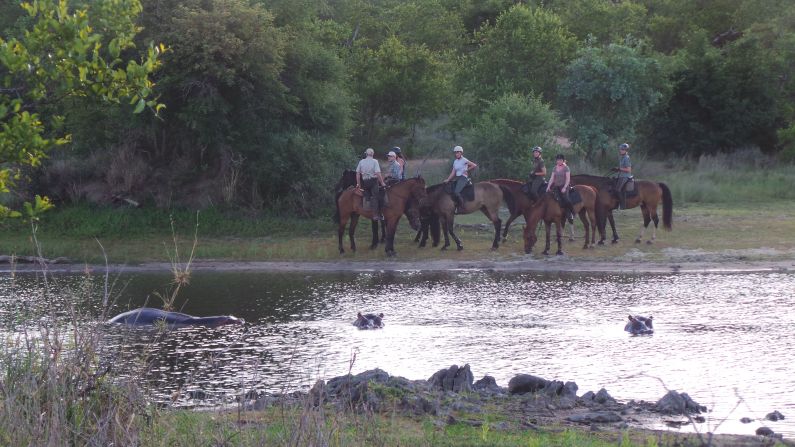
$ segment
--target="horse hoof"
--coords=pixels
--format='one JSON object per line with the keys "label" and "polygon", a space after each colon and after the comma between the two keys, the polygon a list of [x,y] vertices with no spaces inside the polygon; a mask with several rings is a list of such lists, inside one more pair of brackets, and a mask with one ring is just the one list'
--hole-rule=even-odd
{"label": "horse hoof", "polygon": [[617,239],[613,239],[611,243],[614,244],[616,244],[620,241]]}
{"label": "horse hoof", "polygon": [[556,252],[556,256],[560,256],[564,254],[565,253],[561,251],[557,251],[559,252]]}
{"label": "horse hoof", "polygon": [[648,245],[652,245],[654,243],[650,240],[649,240],[645,243]]}
{"label": "horse hoof", "polygon": [[640,243],[642,242],[640,238],[639,238],[635,240],[635,243]]}
{"label": "horse hoof", "polygon": [[462,245],[458,245],[460,246],[457,246],[457,251],[462,251],[464,247]]}
{"label": "horse hoof", "polygon": [[542,252],[543,255],[547,255],[548,257],[549,253],[546,249],[545,251]]}
{"label": "horse hoof", "polygon": [[573,238],[569,238],[568,240],[569,242],[573,242],[576,240]]}
{"label": "horse hoof", "polygon": [[423,248],[427,245],[424,243],[420,243],[418,247],[421,248]]}
{"label": "horse hoof", "polygon": [[444,246],[439,250],[444,251],[446,251],[448,247],[449,246]]}

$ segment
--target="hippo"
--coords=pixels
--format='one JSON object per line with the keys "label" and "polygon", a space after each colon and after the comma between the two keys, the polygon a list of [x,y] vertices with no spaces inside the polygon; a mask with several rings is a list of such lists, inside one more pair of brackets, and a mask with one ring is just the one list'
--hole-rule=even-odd
{"label": "hippo", "polygon": [[628,315],[629,322],[625,326],[624,330],[631,333],[633,335],[640,335],[653,334],[654,331],[653,328],[652,316],[646,317]]}
{"label": "hippo", "polygon": [[353,325],[360,329],[375,329],[384,327],[383,321],[384,313],[379,313],[378,315],[372,314],[362,314],[360,311],[357,315],[357,319],[353,323]]}
{"label": "hippo", "polygon": [[197,317],[177,312],[171,312],[153,308],[148,308],[144,307],[122,313],[112,318],[108,323],[138,326],[164,324],[171,328],[175,327],[190,326],[198,326],[215,327],[234,324],[239,325],[245,324],[243,320],[232,316],[219,316]]}

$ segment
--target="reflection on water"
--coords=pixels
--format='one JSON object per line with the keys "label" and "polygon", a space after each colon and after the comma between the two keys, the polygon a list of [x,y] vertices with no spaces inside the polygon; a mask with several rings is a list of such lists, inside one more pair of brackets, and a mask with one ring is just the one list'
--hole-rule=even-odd
{"label": "reflection on water", "polygon": [[[795,436],[795,403],[792,398],[795,380],[791,367],[795,362],[795,295],[795,274],[698,274],[652,275],[515,274],[460,271],[445,273],[400,272],[332,274],[196,273],[178,301],[185,312],[195,315],[231,314],[246,319],[246,326],[178,329],[165,334],[145,329],[106,328],[106,361],[112,361],[118,374],[128,373],[144,362],[157,400],[168,401],[175,390],[185,390],[178,403],[185,405],[225,402],[244,391],[281,392],[308,387],[317,379],[376,368],[411,379],[426,379],[441,368],[469,363],[476,378],[491,374],[502,387],[517,373],[528,373],[551,379],[578,382],[579,394],[604,387],[616,398],[656,401],[669,389],[685,392],[713,411],[708,416],[709,430],[726,417],[718,432],[749,434],[762,423],[739,424],[742,416],[760,419],[768,412],[779,409],[788,419],[764,424],[787,436]],[[18,275],[15,281],[4,277],[0,299],[0,332],[19,332],[23,326],[33,327],[52,309],[57,318],[68,319],[68,303],[75,302],[84,315],[99,316],[102,285],[101,278],[59,276],[43,291],[35,277]],[[138,275],[115,280],[113,314],[146,304],[158,308],[161,302],[153,292],[167,295],[168,275]],[[622,331],[627,314],[654,315],[655,335],[633,337]],[[351,325],[358,311],[385,313],[385,329],[361,332]],[[734,413],[730,413],[741,397],[744,401]]]}

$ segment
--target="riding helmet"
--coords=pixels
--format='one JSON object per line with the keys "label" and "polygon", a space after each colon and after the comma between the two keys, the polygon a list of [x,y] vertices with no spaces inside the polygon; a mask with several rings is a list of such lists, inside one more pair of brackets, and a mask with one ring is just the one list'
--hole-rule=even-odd
{"label": "riding helmet", "polygon": [[400,154],[401,152],[401,148],[396,146],[390,150],[396,154]]}
{"label": "riding helmet", "polygon": [[538,151],[536,152],[542,153],[543,151],[541,147],[539,146],[537,146],[532,149],[533,152]]}
{"label": "riding helmet", "polygon": [[456,146],[453,148],[453,152],[459,152],[463,153],[463,148],[460,146]]}
{"label": "riding helmet", "polygon": [[557,154],[555,157],[556,160],[561,159],[561,160],[565,160],[565,156],[562,154]]}
{"label": "riding helmet", "polygon": [[619,149],[626,150],[628,150],[630,146],[626,143],[624,143],[619,146]]}

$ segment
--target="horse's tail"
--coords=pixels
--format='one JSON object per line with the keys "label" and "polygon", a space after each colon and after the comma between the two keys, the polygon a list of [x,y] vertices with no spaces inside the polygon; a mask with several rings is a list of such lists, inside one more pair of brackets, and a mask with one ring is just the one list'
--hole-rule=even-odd
{"label": "horse's tail", "polygon": [[333,222],[338,224],[340,222],[340,218],[339,199],[340,197],[344,191],[340,191],[336,193],[335,198],[335,211],[333,217]]}
{"label": "horse's tail", "polygon": [[663,202],[663,224],[665,229],[669,231],[672,229],[672,211],[673,205],[672,194],[670,190],[665,183],[658,183],[662,190]]}
{"label": "horse's tail", "polygon": [[439,215],[436,213],[432,213],[429,224],[429,228],[432,241],[435,246],[439,244],[441,232],[439,219]]}
{"label": "horse's tail", "polygon": [[511,215],[514,215],[516,212],[516,207],[517,207],[515,198],[511,189],[504,185],[498,184],[499,187],[502,191],[504,199]]}

